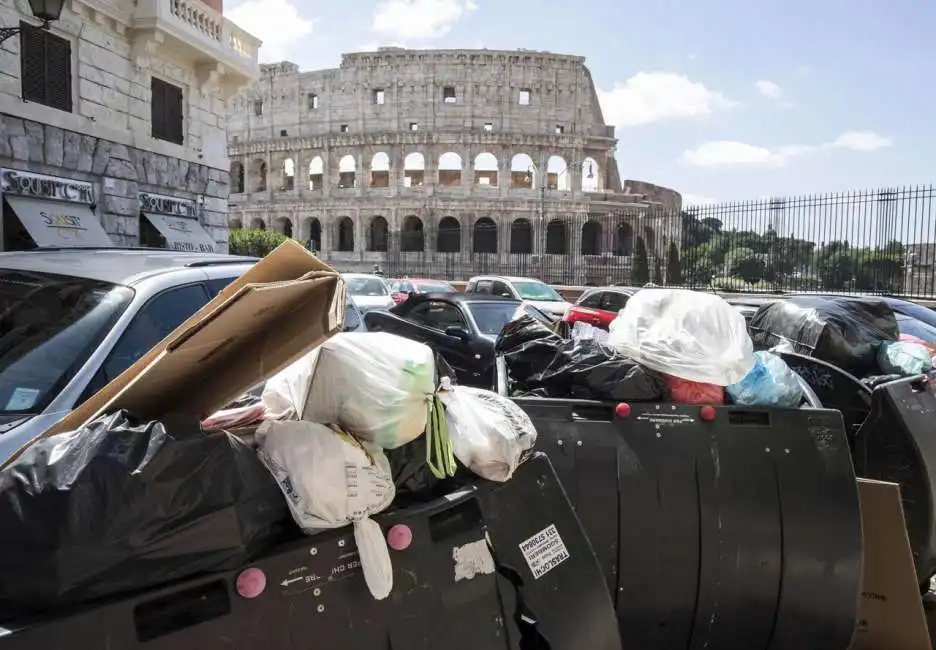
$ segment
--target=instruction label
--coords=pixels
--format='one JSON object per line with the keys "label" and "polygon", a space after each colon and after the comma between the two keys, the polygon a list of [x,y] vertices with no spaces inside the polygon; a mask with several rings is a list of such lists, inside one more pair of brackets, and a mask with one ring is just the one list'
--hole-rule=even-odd
{"label": "instruction label", "polygon": [[521,543],[519,547],[529,567],[534,579],[538,579],[568,559],[569,553],[555,525],[551,525]]}

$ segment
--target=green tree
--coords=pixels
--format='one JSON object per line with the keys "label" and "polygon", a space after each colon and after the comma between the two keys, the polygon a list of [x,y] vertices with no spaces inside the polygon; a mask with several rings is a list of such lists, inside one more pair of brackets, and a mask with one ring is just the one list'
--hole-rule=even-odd
{"label": "green tree", "polygon": [[681,285],[683,282],[682,273],[678,249],[675,242],[671,242],[668,249],[667,270],[667,284],[672,285]]}
{"label": "green tree", "polygon": [[634,245],[633,264],[631,274],[631,281],[636,286],[642,286],[646,284],[650,281],[650,275],[649,260],[645,242],[643,237],[637,237]]}
{"label": "green tree", "polygon": [[256,229],[245,229],[241,228],[230,230],[229,248],[230,254],[257,257],[263,257],[289,238],[280,232]]}
{"label": "green tree", "polygon": [[765,268],[764,262],[761,256],[751,248],[742,247],[731,250],[726,259],[726,265],[728,272],[731,277],[740,278],[749,283],[756,283],[763,279]]}

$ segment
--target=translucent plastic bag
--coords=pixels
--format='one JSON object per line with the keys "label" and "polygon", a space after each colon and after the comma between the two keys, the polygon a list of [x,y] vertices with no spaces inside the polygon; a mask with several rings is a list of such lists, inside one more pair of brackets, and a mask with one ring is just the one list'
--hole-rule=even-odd
{"label": "translucent plastic bag", "polygon": [[318,358],[320,348],[316,348],[300,358],[269,379],[265,384],[262,394],[262,401],[267,410],[268,417],[274,419],[301,419],[302,417]]}
{"label": "translucent plastic bag", "polygon": [[754,363],[752,342],[747,332],[745,319],[738,311],[717,295],[686,290],[644,289],[632,296],[610,326],[609,345],[651,369],[687,380],[724,386],[739,382],[750,370]]}
{"label": "translucent plastic bag", "polygon": [[447,428],[455,457],[466,467],[479,476],[492,481],[502,482],[507,481],[534,446],[537,438],[537,433],[528,415],[511,400],[491,391],[463,386],[448,387],[444,381],[439,396],[446,409]]}
{"label": "translucent plastic bag", "polygon": [[796,376],[783,359],[771,352],[761,351],[755,353],[755,365],[747,375],[738,383],[728,386],[725,390],[736,404],[795,408],[802,402],[803,394],[800,384]]}
{"label": "translucent plastic bag", "polygon": [[258,430],[259,457],[275,478],[285,496],[294,520],[306,532],[310,534],[351,524],[366,584],[376,599],[383,599],[390,595],[393,584],[392,565],[386,541],[379,525],[370,518],[388,507],[394,499],[395,491],[389,463],[382,449],[327,426],[303,421],[267,421]]}
{"label": "translucent plastic bag", "polygon": [[886,374],[898,374],[906,376],[926,373],[933,369],[933,363],[931,354],[924,345],[905,341],[883,342],[878,351],[878,363],[882,371]]}
{"label": "translucent plastic bag", "polygon": [[592,340],[603,344],[607,343],[609,335],[608,331],[594,326],[588,323],[582,321],[578,321],[573,324],[571,332],[571,338],[576,341],[583,340]]}

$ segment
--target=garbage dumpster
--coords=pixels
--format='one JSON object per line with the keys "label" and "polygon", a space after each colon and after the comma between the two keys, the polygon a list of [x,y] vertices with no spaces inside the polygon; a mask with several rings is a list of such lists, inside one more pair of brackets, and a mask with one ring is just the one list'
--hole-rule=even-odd
{"label": "garbage dumpster", "polygon": [[598,556],[615,605],[624,648],[761,648],[788,650],[815,648],[846,650],[856,627],[862,568],[862,535],[857,486],[841,416],[837,411],[817,409],[769,409],[642,403],[624,405],[559,399],[515,398],[537,426],[540,449],[548,453]]}

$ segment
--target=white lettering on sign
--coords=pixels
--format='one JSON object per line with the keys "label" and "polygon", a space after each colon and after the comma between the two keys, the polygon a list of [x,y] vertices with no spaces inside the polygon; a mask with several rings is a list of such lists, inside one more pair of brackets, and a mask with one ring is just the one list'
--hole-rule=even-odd
{"label": "white lettering on sign", "polygon": [[9,169],[1,169],[0,174],[0,188],[5,193],[37,198],[52,199],[87,204],[93,203],[93,192],[91,183],[25,172]]}
{"label": "white lettering on sign", "polygon": [[555,525],[551,525],[521,543],[519,547],[529,567],[534,579],[538,579],[568,559],[570,555]]}
{"label": "white lettering on sign", "polygon": [[140,210],[145,213],[165,215],[180,216],[190,218],[197,218],[197,213],[194,201],[180,198],[148,193],[139,193],[138,197],[140,204]]}

